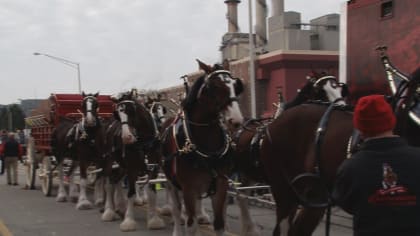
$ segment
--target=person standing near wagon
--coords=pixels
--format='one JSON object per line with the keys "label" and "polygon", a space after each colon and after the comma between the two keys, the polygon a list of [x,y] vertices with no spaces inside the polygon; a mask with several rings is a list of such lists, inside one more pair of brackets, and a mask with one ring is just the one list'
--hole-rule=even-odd
{"label": "person standing near wagon", "polygon": [[8,136],[8,140],[5,143],[3,147],[4,162],[7,176],[7,181],[8,185],[18,185],[18,169],[17,171],[18,165],[18,160],[22,161],[22,150],[21,146],[17,141],[15,138],[15,134],[11,132],[10,132]]}
{"label": "person standing near wagon", "polygon": [[359,99],[354,111],[353,122],[355,128],[359,130],[364,140],[359,151],[349,159],[345,160],[339,168],[333,193],[333,198],[338,205],[347,212],[353,215],[353,225],[354,235],[360,236],[369,235],[420,235],[420,155],[420,148],[409,146],[401,137],[394,135],[393,130],[396,124],[396,118],[391,107],[382,95],[370,95]]}

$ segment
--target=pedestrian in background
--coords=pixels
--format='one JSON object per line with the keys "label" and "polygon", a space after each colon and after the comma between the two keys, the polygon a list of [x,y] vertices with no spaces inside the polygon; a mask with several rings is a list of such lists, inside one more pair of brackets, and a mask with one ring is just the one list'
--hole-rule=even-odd
{"label": "pedestrian in background", "polygon": [[354,235],[359,236],[379,235],[383,236],[394,235],[402,236],[420,235],[420,148],[409,146],[401,137],[394,135],[393,130],[396,124],[396,118],[391,107],[386,101],[382,95],[373,95],[360,98],[354,110],[353,121],[354,127],[359,130],[364,140],[359,150],[349,159],[345,160],[339,168],[333,193],[333,197],[339,207],[353,215],[353,225]]}
{"label": "pedestrian in background", "polygon": [[18,160],[22,161],[22,148],[15,138],[15,134],[11,132],[8,135],[8,139],[4,144],[3,149],[4,163],[7,176],[7,181],[8,185],[18,185]]}

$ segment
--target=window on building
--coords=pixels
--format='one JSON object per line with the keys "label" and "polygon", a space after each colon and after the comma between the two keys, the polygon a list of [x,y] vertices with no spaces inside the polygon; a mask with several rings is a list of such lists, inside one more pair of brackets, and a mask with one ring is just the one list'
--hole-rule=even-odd
{"label": "window on building", "polygon": [[326,28],[328,31],[337,31],[338,29],[338,25],[327,25]]}
{"label": "window on building", "polygon": [[381,17],[384,18],[392,17],[393,13],[393,1],[386,1],[388,2],[383,2],[381,5]]}

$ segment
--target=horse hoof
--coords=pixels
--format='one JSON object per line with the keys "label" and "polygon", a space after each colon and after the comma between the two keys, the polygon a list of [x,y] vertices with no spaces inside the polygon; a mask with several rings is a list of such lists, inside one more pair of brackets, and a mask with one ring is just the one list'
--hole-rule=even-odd
{"label": "horse hoof", "polygon": [[158,209],[158,213],[163,216],[171,216],[172,214],[172,210],[170,206],[168,205],[164,205],[163,207],[159,208]]}
{"label": "horse hoof", "polygon": [[66,202],[67,201],[67,197],[64,195],[58,195],[56,198],[56,202]]}
{"label": "horse hoof", "polygon": [[197,217],[198,223],[199,224],[205,225],[210,224],[210,217],[207,215],[201,215]]}
{"label": "horse hoof", "polygon": [[95,202],[95,206],[103,206],[105,202],[104,199],[97,199]]}
{"label": "horse hoof", "polygon": [[130,218],[126,218],[120,225],[120,230],[124,232],[131,231],[135,231],[137,228],[137,224],[134,220]]}
{"label": "horse hoof", "polygon": [[134,205],[141,206],[145,205],[146,203],[145,199],[140,197],[136,198],[135,197],[134,204]]}
{"label": "horse hoof", "polygon": [[101,217],[101,220],[107,222],[114,221],[118,219],[118,215],[111,209],[107,208],[104,212]]}
{"label": "horse hoof", "polygon": [[165,223],[164,222],[160,217],[156,216],[152,217],[152,218],[148,220],[147,224],[147,228],[151,230],[162,229],[165,227]]}
{"label": "horse hoof", "polygon": [[89,200],[85,199],[80,201],[79,201],[76,207],[79,210],[86,210],[91,209],[93,208],[92,204]]}

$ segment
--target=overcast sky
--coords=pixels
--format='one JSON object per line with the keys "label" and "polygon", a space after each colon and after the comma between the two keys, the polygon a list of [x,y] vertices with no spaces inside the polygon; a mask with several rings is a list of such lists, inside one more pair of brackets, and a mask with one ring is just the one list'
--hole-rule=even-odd
{"label": "overcast sky", "polygon": [[[179,76],[197,70],[196,57],[210,64],[220,61],[219,48],[223,34],[227,32],[227,22],[225,17],[227,10],[223,0],[50,0],[0,0],[0,104],[16,103],[20,99],[38,98],[43,99],[48,97],[50,93],[78,93],[77,70],[44,56],[33,56],[34,51],[63,58],[80,63],[82,90],[88,93],[98,91],[102,94],[111,94],[132,88],[157,89],[181,84]],[[312,18],[331,13],[340,13],[340,7],[343,0],[285,0],[285,10],[301,12],[303,21],[307,22]],[[239,7],[239,23],[241,32],[248,33],[248,0],[243,0]],[[266,1],[271,6],[271,0]]]}

